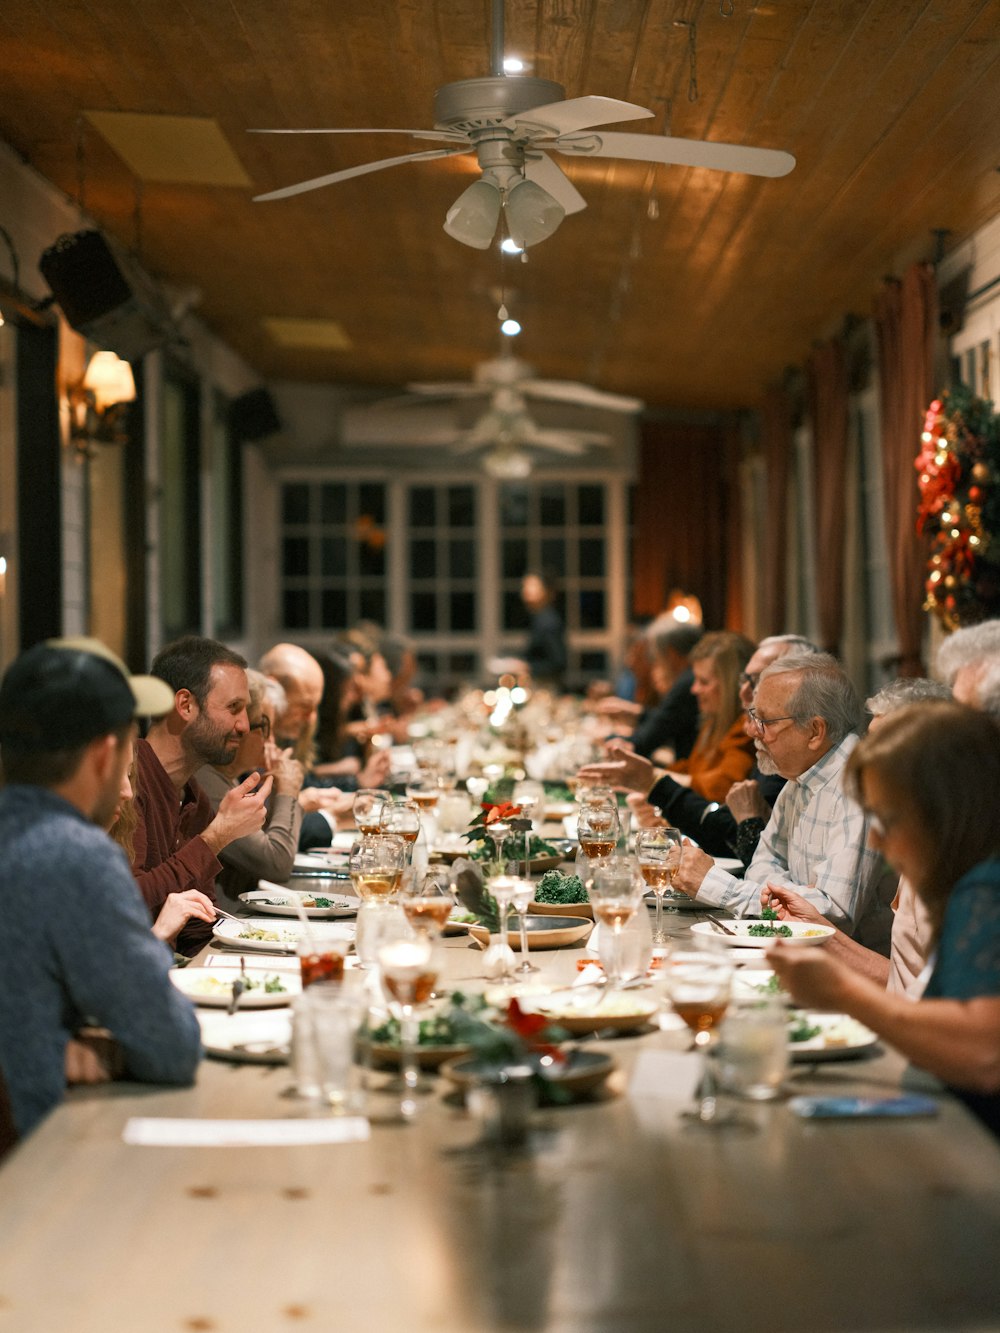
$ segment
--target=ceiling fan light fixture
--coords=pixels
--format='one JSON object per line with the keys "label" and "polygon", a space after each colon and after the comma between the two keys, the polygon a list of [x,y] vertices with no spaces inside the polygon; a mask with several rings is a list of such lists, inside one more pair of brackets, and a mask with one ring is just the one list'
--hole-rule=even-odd
{"label": "ceiling fan light fixture", "polygon": [[484,250],[490,248],[500,217],[501,197],[499,189],[485,178],[476,181],[463,192],[448,211],[444,225],[445,232],[454,239],[473,248]]}
{"label": "ceiling fan light fixture", "polygon": [[508,191],[505,203],[507,221],[510,237],[520,249],[525,249],[551,236],[559,226],[566,215],[565,210],[551,194],[533,181],[524,179]]}
{"label": "ceiling fan light fixture", "polygon": [[484,454],[482,461],[483,469],[495,479],[504,481],[521,480],[530,475],[532,468],[531,457],[521,449],[500,448]]}

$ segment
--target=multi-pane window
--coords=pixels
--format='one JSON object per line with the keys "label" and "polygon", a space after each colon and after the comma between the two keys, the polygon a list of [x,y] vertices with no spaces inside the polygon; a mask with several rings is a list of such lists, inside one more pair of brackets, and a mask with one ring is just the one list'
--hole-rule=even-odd
{"label": "multi-pane window", "polygon": [[459,634],[473,633],[478,629],[477,604],[478,554],[477,547],[477,496],[474,485],[415,485],[409,489],[408,504],[409,595],[408,600],[408,627],[413,636],[429,633]]}
{"label": "multi-pane window", "polygon": [[387,607],[386,590],[387,575],[386,488],[381,482],[287,482],[282,491],[281,605],[283,625],[288,629],[343,630],[363,618],[385,624]]}

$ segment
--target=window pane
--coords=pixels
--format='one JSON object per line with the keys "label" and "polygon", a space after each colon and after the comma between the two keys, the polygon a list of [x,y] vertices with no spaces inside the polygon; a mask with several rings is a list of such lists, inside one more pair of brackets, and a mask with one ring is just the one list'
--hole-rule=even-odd
{"label": "window pane", "polygon": [[374,621],[379,624],[384,624],[386,615],[385,596],[383,589],[373,588],[362,588],[359,597],[359,612],[360,618]]}
{"label": "window pane", "polygon": [[411,612],[411,630],[416,631],[433,631],[437,629],[436,595],[432,593],[412,593],[410,598]]}
{"label": "window pane", "polygon": [[505,630],[518,629],[525,629],[528,624],[528,616],[520,597],[519,592],[515,591],[508,591],[503,594],[503,619],[502,623]]}
{"label": "window pane", "polygon": [[477,660],[475,654],[471,653],[450,654],[448,661],[449,670],[452,674],[462,676],[474,676],[477,672]]}
{"label": "window pane", "polygon": [[605,598],[604,591],[596,589],[590,590],[585,590],[580,591],[579,600],[579,625],[581,629],[600,629],[605,627]]}
{"label": "window pane", "polygon": [[607,674],[607,656],[603,651],[592,651],[580,652],[579,659],[579,667],[582,672],[599,674],[603,676]]}
{"label": "window pane", "polygon": [[566,523],[566,513],[565,494],[562,486],[547,486],[541,488],[539,493],[540,509],[540,521],[543,526],[560,526]]}
{"label": "window pane", "polygon": [[435,578],[437,573],[436,552],[436,542],[432,539],[420,539],[411,541],[410,545],[411,577],[416,579],[423,578]]}
{"label": "window pane", "polygon": [[561,538],[548,538],[541,541],[541,567],[544,572],[561,578],[567,574],[566,562],[566,542]]}
{"label": "window pane", "polygon": [[475,595],[471,592],[453,592],[450,597],[451,630],[456,631],[471,631],[476,628],[475,605]]}
{"label": "window pane", "polygon": [[309,522],[309,487],[303,483],[293,485],[286,485],[283,489],[282,519],[285,524],[303,524]]}
{"label": "window pane", "polygon": [[502,524],[506,526],[527,526],[529,522],[530,504],[529,491],[522,485],[503,485],[500,494]]}
{"label": "window pane", "polygon": [[286,628],[305,628],[309,626],[309,595],[307,590],[301,589],[285,590],[283,597],[283,623]]}
{"label": "window pane", "polygon": [[385,521],[385,489],[383,485],[370,483],[359,486],[359,503],[358,512],[359,516],[370,516],[377,524]]}
{"label": "window pane", "polygon": [[372,539],[360,542],[358,546],[358,561],[359,571],[362,575],[372,577],[382,576],[385,571],[385,557],[384,538],[379,534]]}
{"label": "window pane", "polygon": [[597,486],[580,486],[578,492],[579,516],[578,520],[581,525],[601,525],[605,522],[604,505],[604,493],[602,488]]}
{"label": "window pane", "polygon": [[504,578],[519,578],[527,571],[528,561],[528,547],[527,542],[521,539],[504,539],[503,544],[502,573]]}
{"label": "window pane", "polygon": [[589,538],[579,540],[579,574],[583,577],[603,577],[605,570],[605,559],[604,542],[602,538]]}
{"label": "window pane", "polygon": [[309,542],[307,538],[285,538],[283,545],[283,572],[286,577],[307,575],[309,571]]}
{"label": "window pane", "polygon": [[460,487],[450,487],[448,491],[448,519],[450,526],[457,528],[464,528],[473,527],[476,521],[475,508],[475,493],[472,487],[464,486]]}
{"label": "window pane", "polygon": [[341,537],[334,538],[322,538],[320,543],[321,557],[321,572],[325,577],[338,576],[345,576],[347,572],[347,544],[345,539]]}
{"label": "window pane", "polygon": [[321,595],[321,624],[323,628],[342,629],[347,627],[351,619],[348,615],[346,590],[340,589],[324,589]]}
{"label": "window pane", "polygon": [[421,527],[436,526],[436,498],[435,491],[429,487],[413,487],[410,492],[410,499],[409,506],[411,527]]}
{"label": "window pane", "polygon": [[476,554],[474,541],[468,540],[452,540],[449,544],[449,558],[450,574],[453,579],[474,579],[476,574]]}
{"label": "window pane", "polygon": [[320,514],[321,522],[326,525],[342,524],[346,522],[347,512],[347,488],[342,484],[325,484],[320,487]]}

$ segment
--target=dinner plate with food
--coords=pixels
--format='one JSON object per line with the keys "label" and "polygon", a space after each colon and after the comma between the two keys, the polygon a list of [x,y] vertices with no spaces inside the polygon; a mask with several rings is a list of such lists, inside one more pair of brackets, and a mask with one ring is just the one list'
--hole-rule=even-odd
{"label": "dinner plate with food", "polygon": [[651,1025],[659,1008],[659,1000],[650,989],[640,990],[630,989],[618,991],[605,986],[584,985],[561,990],[545,996],[530,997],[520,1002],[522,1008],[543,1016],[556,1026],[576,1035],[593,1033],[633,1031]]}
{"label": "dinner plate with food", "polygon": [[854,1058],[869,1053],[878,1041],[877,1035],[863,1024],[849,1016],[841,1014],[793,1010],[789,1017],[788,1036],[789,1051],[794,1061],[808,1063]]}
{"label": "dinner plate with food", "polygon": [[242,973],[236,968],[187,967],[173,970],[168,974],[173,984],[198,1006],[228,1008],[232,1001],[234,983],[241,978],[244,985],[239,997],[239,1010],[282,1007],[289,1004],[301,991],[301,979],[291,971],[275,972],[262,969],[248,969]]}
{"label": "dinner plate with food", "polygon": [[[255,951],[271,953],[295,953],[300,936],[306,932],[303,923],[297,920],[286,920],[279,923],[273,919],[252,917],[244,919],[225,918],[217,922],[213,929],[213,935],[217,943],[225,947],[242,951]],[[337,934],[346,934],[352,938],[356,927],[352,924],[337,926]],[[321,926],[316,926],[309,932],[318,939],[323,939]]]}
{"label": "dinner plate with food", "polygon": [[335,919],[355,916],[360,905],[357,899],[338,894],[327,893],[315,888],[304,891],[298,888],[284,887],[261,880],[259,888],[239,895],[241,902],[251,910],[267,915],[299,917],[296,900],[309,919]]}
{"label": "dinner plate with food", "polygon": [[736,948],[765,948],[777,938],[789,944],[806,945],[821,945],[835,933],[833,926],[794,921],[740,919],[724,921],[722,929],[708,921],[697,922],[691,926],[691,933],[698,937],[710,937],[719,943]]}

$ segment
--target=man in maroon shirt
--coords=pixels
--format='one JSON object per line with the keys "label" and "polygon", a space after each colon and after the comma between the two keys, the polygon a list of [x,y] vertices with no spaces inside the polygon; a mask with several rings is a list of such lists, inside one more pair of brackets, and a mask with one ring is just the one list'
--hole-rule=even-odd
{"label": "man in maroon shirt", "polygon": [[[189,635],[165,647],[155,658],[152,670],[175,691],[173,710],[152,724],[147,739],[136,743],[136,808],[140,819],[135,836],[134,874],[154,919],[170,893],[196,887],[215,901],[214,880],[222,868],[217,853],[230,842],[262,828],[265,817],[265,804],[273,779],[255,773],[225,795],[214,816],[208,797],[192,777],[203,764],[226,764],[234,758],[239,741],[250,729],[246,710],[249,698],[245,659],[219,642]],[[193,920],[183,929],[175,947],[181,952],[194,955],[211,936],[210,924]]]}

